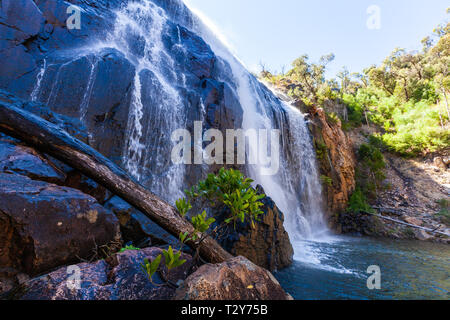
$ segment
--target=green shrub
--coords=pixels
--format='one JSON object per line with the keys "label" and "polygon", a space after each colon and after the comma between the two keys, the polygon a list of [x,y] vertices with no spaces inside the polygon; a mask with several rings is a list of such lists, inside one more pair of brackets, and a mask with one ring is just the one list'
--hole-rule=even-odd
{"label": "green shrub", "polygon": [[386,164],[384,160],[384,157],[379,148],[371,144],[362,144],[359,149],[357,153],[357,157],[359,161],[357,171],[357,183],[360,187],[365,196],[369,198],[375,198],[377,194],[378,189],[382,188],[382,183],[386,178],[384,171]]}
{"label": "green shrub", "polygon": [[163,254],[165,259],[165,264],[169,272],[174,268],[178,267],[186,263],[186,260],[182,259],[180,259],[181,255],[181,251],[175,252],[174,253],[173,249],[171,245],[167,250],[163,250]]}
{"label": "green shrub", "polygon": [[259,208],[264,205],[258,200],[264,199],[265,195],[258,195],[255,190],[250,186],[253,180],[244,177],[242,173],[237,170],[226,170],[222,168],[217,175],[209,174],[206,180],[200,182],[190,190],[186,191],[186,195],[192,200],[199,199],[207,201],[211,207],[215,207],[223,205],[227,207],[232,215],[225,221],[228,223],[239,221],[243,223],[247,221],[253,225],[255,221],[259,221],[259,216],[264,213]]}
{"label": "green shrub", "polygon": [[383,136],[377,133],[370,135],[368,139],[369,139],[369,144],[374,147],[379,149],[381,151],[386,151],[387,147],[384,142],[383,140]]}
{"label": "green shrub", "polygon": [[315,143],[316,151],[316,155],[319,160],[321,160],[325,159],[327,155],[328,149],[327,145],[319,141],[316,141]]}
{"label": "green shrub", "polygon": [[[198,248],[203,241],[208,237],[218,233],[231,223],[244,222],[249,222],[254,229],[256,221],[260,221],[260,215],[264,214],[261,208],[264,204],[259,200],[264,199],[265,195],[258,195],[255,190],[251,187],[252,180],[244,177],[242,173],[234,169],[227,170],[222,168],[217,175],[209,174],[205,180],[199,181],[197,185],[185,191],[186,197],[176,201],[176,206],[180,214],[183,218],[187,217],[189,212],[192,208],[191,201],[197,200],[207,203],[211,208],[215,208],[223,206],[227,208],[230,214],[222,224],[211,230],[211,226],[216,221],[213,217],[208,217],[206,210],[201,213],[191,217],[191,222],[194,229],[192,233],[180,233],[179,240],[181,246],[180,250],[174,250],[171,245],[167,250],[163,250],[164,260],[165,265],[169,271],[184,264],[187,260],[181,259],[181,249],[185,243],[194,242]],[[141,265],[142,269],[146,274],[150,281],[160,265],[161,256],[158,256],[154,261],[150,262],[147,260]],[[199,258],[199,251],[197,249],[194,259]]]}
{"label": "green shrub", "polygon": [[350,198],[349,201],[347,212],[352,213],[358,214],[361,213],[372,213],[374,212],[370,205],[369,204],[366,197],[360,188],[357,188],[353,193]]}
{"label": "green shrub", "polygon": [[162,256],[160,255],[158,255],[151,263],[148,259],[144,259],[144,263],[142,265],[141,263],[141,268],[143,271],[147,276],[149,280],[149,281],[153,283],[153,276],[159,268]]}
{"label": "green shrub", "polygon": [[438,201],[439,207],[440,205],[440,210],[437,214],[437,215],[444,224],[449,225],[450,225],[450,200],[448,199],[442,199]]}
{"label": "green shrub", "polygon": [[409,103],[404,105],[393,113],[394,131],[386,134],[382,137],[384,144],[393,151],[406,156],[411,156],[433,152],[444,149],[450,145],[450,134],[448,129],[441,127],[441,121],[448,121],[443,105],[429,105],[425,100],[415,104]]}
{"label": "green shrub", "polygon": [[328,186],[332,186],[333,182],[333,181],[330,177],[323,175],[322,176],[321,174],[320,179],[322,182],[324,184]]}
{"label": "green shrub", "polygon": [[347,129],[360,127],[363,123],[364,115],[364,101],[359,100],[360,96],[356,95],[344,94],[343,97],[343,102],[347,105],[348,117],[348,121],[345,126]]}
{"label": "green shrub", "polygon": [[377,181],[384,180],[385,176],[382,169],[385,169],[386,165],[383,154],[381,152],[378,148],[370,144],[363,144],[358,151],[358,157],[364,166],[368,168],[371,174],[375,177]]}

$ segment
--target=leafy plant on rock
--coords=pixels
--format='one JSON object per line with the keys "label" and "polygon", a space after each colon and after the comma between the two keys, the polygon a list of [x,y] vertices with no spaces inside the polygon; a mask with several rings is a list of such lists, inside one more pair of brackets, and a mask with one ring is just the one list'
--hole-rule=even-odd
{"label": "leafy plant on rock", "polygon": [[[175,204],[178,211],[182,217],[187,218],[192,208],[192,201],[199,201],[207,205],[212,208],[225,207],[229,213],[222,223],[218,225],[213,229],[210,228],[217,220],[213,217],[208,217],[208,213],[205,209],[199,214],[193,216],[189,219],[195,230],[191,233],[187,232],[179,234],[180,249],[175,251],[170,245],[168,250],[163,251],[165,265],[169,272],[173,269],[182,266],[187,260],[181,259],[182,249],[186,243],[193,242],[198,248],[205,239],[217,235],[229,225],[232,224],[236,227],[236,223],[249,223],[253,229],[256,221],[260,221],[260,216],[264,213],[260,208],[264,205],[260,200],[266,196],[258,194],[252,186],[253,180],[245,177],[240,171],[231,169],[227,170],[223,168],[215,175],[210,173],[205,180],[199,181],[197,185],[185,191],[186,197],[177,200]],[[159,256],[151,262],[145,259],[141,267],[151,281],[153,276],[157,271],[161,263],[161,256]],[[201,259],[197,248],[194,259]]]}

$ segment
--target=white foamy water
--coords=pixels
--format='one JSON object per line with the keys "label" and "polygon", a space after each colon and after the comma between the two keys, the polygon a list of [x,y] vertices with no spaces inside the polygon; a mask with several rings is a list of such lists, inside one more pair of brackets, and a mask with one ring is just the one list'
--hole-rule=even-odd
{"label": "white foamy water", "polygon": [[39,72],[37,76],[37,80],[35,85],[30,96],[30,100],[34,102],[38,100],[38,98],[40,91],[43,77],[44,77],[47,67],[47,62],[45,58],[43,61],[43,65]]}
{"label": "white foamy water", "polygon": [[[152,127],[164,128],[160,131],[172,132],[186,126],[186,120],[181,116],[184,105],[172,79],[176,79],[181,82],[185,81],[184,75],[179,75],[175,73],[174,61],[165,50],[162,40],[167,19],[165,11],[148,0],[139,2],[131,2],[116,12],[116,22],[113,31],[104,47],[112,47],[123,53],[127,59],[135,64],[136,70],[132,94],[127,131],[127,139],[124,152],[124,166],[132,175],[142,182],[143,176],[150,174],[144,171],[149,165],[155,163],[162,166],[170,156],[157,151],[150,152],[147,143],[156,146],[161,146],[169,142],[153,134]],[[164,197],[168,201],[173,202],[182,195],[185,167],[180,165],[172,165],[162,177],[151,179],[145,183],[152,191]],[[159,96],[157,105],[145,105],[142,100],[143,91],[142,84],[142,72],[148,70],[156,78],[158,89],[153,93]],[[135,43],[131,43],[130,38],[140,42],[142,47],[139,51],[131,47]],[[149,108],[153,109],[152,116],[145,124],[143,118]]]}

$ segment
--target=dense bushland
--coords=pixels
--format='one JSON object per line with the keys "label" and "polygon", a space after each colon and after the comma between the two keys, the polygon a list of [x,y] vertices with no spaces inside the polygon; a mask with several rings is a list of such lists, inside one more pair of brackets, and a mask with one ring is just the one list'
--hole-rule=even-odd
{"label": "dense bushland", "polygon": [[[265,70],[261,74],[262,78],[276,86],[284,88],[292,98],[303,101],[310,108],[324,107],[330,121],[342,120],[344,129],[348,130],[366,124],[377,128],[380,134],[380,140],[388,150],[404,156],[417,156],[444,150],[450,146],[450,109],[449,105],[450,85],[449,69],[450,63],[450,24],[438,26],[434,31],[433,35],[422,40],[423,48],[420,52],[410,52],[397,48],[378,66],[374,65],[358,73],[351,73],[345,68],[333,79],[325,79],[326,66],[335,59],[333,54],[322,57],[318,63],[309,62],[308,56],[304,55],[294,61],[290,71],[280,74],[273,74]],[[326,100],[333,100],[346,106],[341,112],[326,109]]]}
{"label": "dense bushland", "polygon": [[[368,204],[370,200],[376,198],[377,192],[383,188],[385,162],[382,152],[392,152],[404,157],[417,156],[424,156],[430,153],[449,151],[450,145],[450,79],[449,75],[450,59],[450,23],[440,25],[434,30],[432,35],[422,40],[423,47],[420,51],[412,52],[397,48],[379,65],[373,65],[359,73],[350,73],[345,67],[332,79],[326,79],[327,66],[335,59],[333,54],[323,56],[318,63],[312,63],[306,54],[293,61],[291,69],[280,74],[273,74],[265,69],[261,73],[261,78],[286,92],[295,100],[303,102],[312,114],[316,108],[323,108],[330,124],[341,122],[344,130],[351,130],[365,125],[370,126],[376,133],[368,137],[368,143],[362,145],[357,152],[358,164],[356,175],[357,189],[349,200],[349,212],[368,212],[372,209]],[[318,159],[324,156],[323,147],[316,145]],[[326,177],[322,175],[322,182],[327,183]],[[443,218],[449,213],[443,210]]]}

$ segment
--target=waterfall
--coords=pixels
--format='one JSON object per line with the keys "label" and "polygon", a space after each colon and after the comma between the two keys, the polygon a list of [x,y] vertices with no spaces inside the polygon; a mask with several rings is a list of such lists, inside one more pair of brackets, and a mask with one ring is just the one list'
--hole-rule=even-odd
{"label": "waterfall", "polygon": [[[181,0],[172,0],[168,3],[160,4],[160,0],[128,1],[114,12],[116,17],[110,32],[106,35],[105,40],[99,41],[82,53],[91,63],[86,89],[80,105],[80,119],[84,121],[89,105],[100,59],[99,53],[106,48],[112,48],[122,53],[135,67],[134,80],[130,88],[130,101],[122,164],[136,179],[152,191],[172,203],[182,195],[189,175],[185,165],[176,165],[171,162],[170,153],[174,144],[171,140],[171,132],[189,127],[187,115],[190,111],[190,120],[206,121],[206,108],[202,98],[198,103],[198,110],[194,110],[196,103],[188,100],[180,91],[185,90],[188,74],[183,72],[165,45],[164,38],[171,37],[169,25],[175,20],[175,46],[181,53],[187,53],[183,43],[182,26],[203,38],[217,56],[215,75],[217,80],[228,83],[243,109],[242,130],[279,130],[281,134],[281,149],[278,172],[274,175],[264,175],[261,164],[245,166],[247,173],[257,184],[261,185],[285,215],[285,226],[293,243],[315,238],[327,231],[322,208],[322,193],[312,140],[305,118],[296,108],[278,98],[274,93],[247,71],[242,62],[232,54],[224,42],[203,19],[192,14]],[[47,100],[47,105],[52,105],[57,95],[57,86],[61,72],[71,61],[59,66]],[[37,77],[37,81],[31,95],[32,100],[38,99],[41,83],[48,67],[45,59]],[[255,154],[258,141],[251,141],[247,156]],[[201,147],[201,141],[194,141],[194,147]]]}
{"label": "waterfall", "polygon": [[[122,53],[135,69],[134,79],[130,88],[130,100],[123,152],[122,165],[140,182],[152,191],[171,203],[182,196],[190,174],[185,165],[173,164],[170,155],[174,144],[171,140],[171,133],[179,129],[188,128],[193,120],[206,122],[206,106],[201,97],[199,102],[189,101],[189,95],[185,92],[188,79],[193,74],[183,72],[173,52],[167,47],[164,39],[176,37],[173,47],[181,54],[189,58],[189,52],[183,41],[182,26],[203,38],[217,57],[214,79],[227,83],[243,108],[242,128],[228,128],[248,130],[279,130],[281,134],[279,169],[275,175],[263,175],[263,164],[247,164],[246,172],[257,184],[261,185],[285,215],[285,226],[293,242],[301,242],[308,239],[314,239],[327,231],[322,212],[322,193],[312,140],[304,116],[288,102],[284,101],[247,71],[243,63],[231,53],[224,41],[204,19],[191,13],[181,0],[137,0],[125,2],[120,8],[115,10],[115,19],[111,29],[104,39],[80,51],[81,56],[86,56],[91,63],[84,95],[80,103],[79,116],[85,122],[102,50],[112,48]],[[65,68],[73,59],[60,65],[56,73],[53,84],[47,99],[47,104],[52,106],[57,98],[58,84]],[[38,99],[42,80],[48,67],[45,59],[31,94],[32,101]],[[257,153],[258,141],[250,141],[247,156]],[[193,148],[202,148],[202,141],[193,141]],[[208,171],[203,165],[199,172]],[[199,179],[198,171],[193,175]]]}
{"label": "waterfall", "polygon": [[85,120],[86,114],[88,110],[90,99],[92,92],[95,80],[95,74],[98,63],[94,57],[95,60],[90,62],[91,64],[90,72],[87,85],[86,90],[81,103],[80,108],[80,120],[85,124]]}
{"label": "waterfall", "polygon": [[142,153],[145,149],[145,145],[141,143],[143,132],[143,126],[141,122],[144,114],[143,110],[144,108],[141,97],[142,97],[142,93],[141,82],[139,74],[136,72],[134,83],[134,88],[132,98],[127,131],[128,144],[126,152],[125,163],[125,167],[128,171],[131,174],[139,180],[140,180],[139,165],[142,158]]}
{"label": "waterfall", "polygon": [[[236,58],[213,31],[207,20],[192,8],[199,18],[194,19],[191,28],[205,40],[212,48],[214,52],[231,66],[232,72],[237,85],[237,94],[244,109],[243,129],[279,129],[282,133],[282,139],[283,151],[280,158],[280,169],[276,175],[270,176],[261,175],[261,166],[248,166],[249,173],[256,184],[260,184],[286,216],[285,226],[295,247],[295,243],[307,239],[315,239],[328,231],[323,217],[322,200],[322,189],[320,184],[315,152],[305,118],[296,108],[268,93],[264,86],[246,70],[242,62]],[[250,148],[255,144],[251,143]]]}
{"label": "waterfall", "polygon": [[[116,12],[116,20],[113,31],[104,46],[112,47],[123,53],[136,67],[124,154],[124,165],[129,172],[153,191],[172,203],[180,196],[185,185],[186,169],[183,165],[165,165],[164,171],[159,171],[168,158],[167,149],[161,150],[162,145],[173,143],[167,138],[153,133],[151,127],[159,127],[162,131],[170,133],[179,128],[186,128],[187,124],[185,109],[191,107],[180,98],[179,90],[186,82],[186,76],[181,72],[175,73],[174,60],[164,47],[163,38],[166,31],[164,27],[170,18],[174,18],[184,27],[201,36],[212,49],[216,55],[230,66],[232,75],[232,88],[244,111],[242,129],[267,130],[277,129],[281,131],[281,143],[282,147],[278,173],[272,176],[262,175],[262,165],[247,165],[248,173],[255,183],[261,185],[285,215],[285,226],[293,243],[315,238],[327,231],[323,216],[322,203],[322,193],[312,140],[304,116],[287,102],[282,101],[246,70],[242,62],[237,59],[223,42],[201,18],[191,14],[185,7],[181,0],[172,0],[165,10],[155,4],[157,0],[142,0],[128,3]],[[157,83],[152,83],[157,89],[155,98],[158,104],[150,117],[145,118],[149,107],[143,100],[143,91],[148,89],[143,83],[143,73],[146,69],[152,73]],[[184,51],[180,29],[177,25],[177,46]],[[201,109],[198,120],[204,120],[205,106],[200,100]],[[250,143],[248,153],[252,152],[256,143]],[[152,164],[156,164],[157,168],[145,171]],[[194,148],[200,142],[194,141]],[[229,79],[222,79],[218,78],[226,83]]]}
{"label": "waterfall", "polygon": [[35,85],[30,96],[30,100],[34,102],[38,100],[38,97],[40,92],[42,80],[45,74],[47,67],[47,62],[45,58],[43,61],[43,65],[39,72],[37,76],[37,80]]}
{"label": "waterfall", "polygon": [[[126,56],[128,60],[134,63],[136,71],[133,87],[127,130],[127,134],[123,159],[125,168],[137,179],[144,184],[151,190],[171,203],[182,196],[185,172],[184,166],[166,163],[170,155],[162,149],[172,145],[170,138],[170,133],[186,126],[186,121],[183,117],[185,106],[175,85],[184,83],[185,79],[184,74],[176,74],[173,59],[165,50],[162,38],[164,35],[167,17],[163,9],[157,6],[151,1],[130,2],[117,11],[114,29],[103,46],[115,48]],[[154,103],[147,106],[143,100],[144,90]],[[142,86],[144,77],[150,77],[152,88]],[[154,134],[154,128],[159,128],[161,134]]]}

